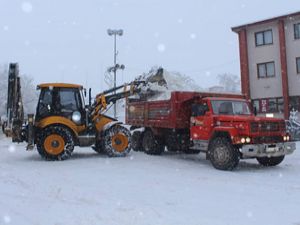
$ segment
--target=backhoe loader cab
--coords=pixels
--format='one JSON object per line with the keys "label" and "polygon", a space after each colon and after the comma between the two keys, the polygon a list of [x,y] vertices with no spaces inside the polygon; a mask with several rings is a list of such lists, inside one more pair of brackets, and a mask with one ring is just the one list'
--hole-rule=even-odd
{"label": "backhoe loader cab", "polygon": [[65,118],[73,122],[77,125],[82,125],[86,122],[84,121],[85,117],[85,105],[82,91],[83,87],[79,85],[65,84],[42,84],[37,87],[41,90],[35,118],[36,122],[38,122],[45,118],[53,116],[60,116]]}

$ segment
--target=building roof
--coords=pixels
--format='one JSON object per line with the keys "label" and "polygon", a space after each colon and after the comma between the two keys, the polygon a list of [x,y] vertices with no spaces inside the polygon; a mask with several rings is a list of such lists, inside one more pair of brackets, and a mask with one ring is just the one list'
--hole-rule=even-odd
{"label": "building roof", "polygon": [[266,19],[249,23],[237,26],[230,28],[233,30],[231,31],[237,32],[242,29],[246,28],[250,26],[253,26],[258,25],[275,21],[284,19],[288,19],[293,17],[296,16],[300,16],[300,11],[296,12],[295,12],[279,16],[273,17]]}
{"label": "building roof", "polygon": [[36,87],[39,88],[46,88],[53,87],[68,88],[77,88],[81,89],[83,88],[82,85],[75,84],[63,83],[42,83],[44,84],[40,84]]}

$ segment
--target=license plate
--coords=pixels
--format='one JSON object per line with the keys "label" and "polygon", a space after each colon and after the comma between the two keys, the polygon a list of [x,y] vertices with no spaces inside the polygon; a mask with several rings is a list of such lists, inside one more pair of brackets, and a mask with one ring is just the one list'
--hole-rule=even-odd
{"label": "license plate", "polygon": [[267,147],[266,150],[266,152],[274,152],[278,151],[278,148],[276,147]]}

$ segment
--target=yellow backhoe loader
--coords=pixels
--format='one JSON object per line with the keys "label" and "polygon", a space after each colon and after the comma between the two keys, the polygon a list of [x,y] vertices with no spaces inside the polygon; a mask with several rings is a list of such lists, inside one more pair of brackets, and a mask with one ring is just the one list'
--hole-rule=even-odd
{"label": "yellow backhoe loader", "polygon": [[[91,90],[89,90],[89,104],[85,106],[84,97],[86,92],[81,85],[61,83],[49,83],[41,84],[37,87],[40,91],[39,99],[35,115],[28,115],[28,120],[24,123],[23,110],[20,110],[21,104],[21,87],[18,81],[20,79],[18,75],[18,64],[10,64],[10,76],[9,83],[17,85],[9,85],[8,96],[8,100],[14,102],[15,106],[8,109],[8,112],[12,115],[3,128],[6,135],[11,137],[14,142],[27,141],[27,150],[32,150],[36,146],[39,153],[42,157],[48,160],[64,160],[70,158],[75,146],[93,146],[94,150],[100,153],[105,153],[111,157],[118,157],[127,155],[131,149],[130,140],[130,131],[115,119],[104,114],[109,105],[115,104],[117,100],[127,97],[138,92],[138,87],[142,82],[134,82],[113,88],[96,95],[93,105],[91,102]],[[15,113],[19,110],[22,113]],[[14,95],[10,93],[19,93]]]}

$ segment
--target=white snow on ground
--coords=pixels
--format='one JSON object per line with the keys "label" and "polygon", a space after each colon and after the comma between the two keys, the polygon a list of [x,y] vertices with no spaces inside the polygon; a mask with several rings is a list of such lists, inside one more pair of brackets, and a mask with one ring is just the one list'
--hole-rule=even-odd
{"label": "white snow on ground", "polygon": [[279,224],[300,224],[299,208],[300,204],[300,152],[296,151],[293,155],[288,156],[282,164],[273,168],[264,168],[259,166],[255,160],[242,161],[235,172],[216,171],[205,159],[203,155],[165,154],[161,156],[150,156],[143,153],[132,152],[127,158],[109,158],[95,153],[89,148],[76,148],[72,158],[66,161],[45,161],[41,159],[36,151],[30,152],[25,152],[25,144],[11,144],[9,139],[0,136],[0,224],[45,225],[49,224],[78,225],[86,224],[125,225],[161,225],[238,224]]}

